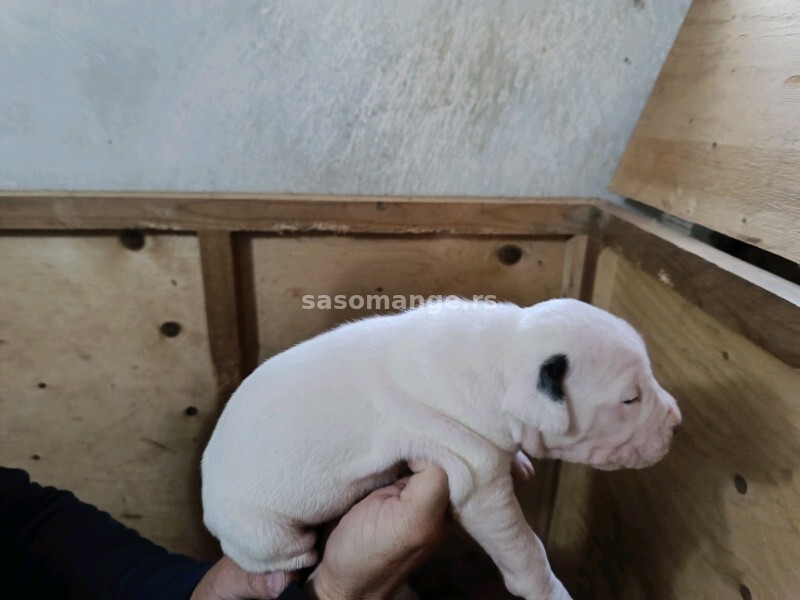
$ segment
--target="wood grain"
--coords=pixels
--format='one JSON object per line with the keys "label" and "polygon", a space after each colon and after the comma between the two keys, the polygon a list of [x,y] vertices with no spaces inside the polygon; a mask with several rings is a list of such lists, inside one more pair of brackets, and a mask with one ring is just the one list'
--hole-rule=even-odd
{"label": "wood grain", "polygon": [[[397,237],[381,238],[319,236],[277,237],[257,237],[252,240],[261,360],[343,322],[381,312],[397,312],[389,310],[376,310],[377,300],[372,298],[372,309],[347,307],[343,310],[303,309],[303,296],[387,296],[386,302],[400,296],[409,305],[411,294],[423,297],[453,294],[471,298],[475,295],[487,295],[525,305],[560,295],[565,246],[564,239],[534,240],[511,238],[485,239]],[[498,251],[507,246],[518,247],[521,253],[518,263],[504,266],[498,258]]]}
{"label": "wood grain", "polygon": [[[96,505],[169,550],[208,557],[213,548],[200,519],[199,458],[216,413],[216,384],[210,359],[197,239],[190,235],[146,235],[141,250],[128,250],[115,235],[0,235],[0,452],[1,465],[27,469],[35,481],[72,490],[79,498]],[[178,323],[177,336],[169,338],[160,331],[165,322]]]}
{"label": "wood grain", "polygon": [[599,290],[611,290],[599,304],[633,323],[645,336],[658,380],[679,400],[685,423],[668,457],[654,467],[640,471],[601,472],[574,465],[562,466],[549,549],[557,571],[577,598],[661,599],[688,598],[792,598],[800,589],[800,576],[795,563],[800,551],[800,482],[795,474],[800,468],[800,371],[789,367],[683,298],[678,292],[607,248],[601,254],[598,268]]}
{"label": "wood grain", "polygon": [[[664,463],[642,472],[603,473],[539,462],[535,481],[518,489],[527,519],[548,544],[557,569],[580,598],[742,597],[741,585],[755,597],[789,597],[800,585],[788,558],[798,554],[798,408],[800,352],[800,288],[622,208],[595,201],[553,200],[346,198],[184,194],[6,195],[0,198],[0,350],[0,463],[27,468],[40,481],[67,487],[172,550],[212,557],[214,548],[200,522],[198,460],[222,398],[258,361],[346,320],[368,315],[375,310],[303,310],[303,295],[492,295],[524,305],[563,295],[589,299],[632,321],[646,336],[659,378],[677,397],[687,418],[684,433]],[[415,580],[424,597],[434,597],[442,577],[470,597],[509,598],[490,561],[462,532],[455,532]],[[115,234],[82,232],[14,233],[16,229],[144,229],[143,248],[126,249]],[[182,325],[178,337],[168,338],[158,330],[168,320]],[[148,232],[154,229],[200,230],[199,235]]]}
{"label": "wood grain", "polygon": [[210,350],[217,378],[218,395],[220,406],[229,398],[244,376],[242,341],[240,335],[240,303],[237,292],[238,288],[234,244],[231,233],[224,231],[200,231],[198,234]]}
{"label": "wood grain", "polygon": [[783,0],[694,0],[610,184],[611,191],[635,199],[800,263],[800,75],[800,4]]}
{"label": "wood grain", "polygon": [[601,248],[599,238],[596,234],[590,235],[576,235],[567,242],[562,287],[562,296],[579,299],[587,302],[591,301],[592,291],[598,254]]}
{"label": "wood grain", "polygon": [[585,232],[591,222],[597,218],[597,201],[589,199],[561,198],[526,199],[425,197],[311,196],[248,194],[140,193],[0,192],[0,230],[159,229],[194,231],[204,229],[284,233],[317,231],[340,233],[428,233],[528,235],[569,235]]}
{"label": "wood grain", "polygon": [[[611,248],[704,310],[732,331],[746,337],[792,367],[800,368],[800,286],[751,265],[659,224],[650,219],[634,215],[622,208],[609,206],[605,209],[602,224],[596,233],[601,244]],[[594,285],[605,285],[599,278]]]}

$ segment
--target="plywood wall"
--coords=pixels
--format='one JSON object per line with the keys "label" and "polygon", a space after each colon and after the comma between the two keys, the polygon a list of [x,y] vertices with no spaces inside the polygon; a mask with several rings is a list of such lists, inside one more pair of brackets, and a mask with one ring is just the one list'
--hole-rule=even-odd
{"label": "plywood wall", "polygon": [[303,309],[303,296],[385,296],[389,298],[454,294],[469,298],[475,295],[493,295],[498,299],[527,305],[546,299],[560,296],[565,252],[565,239],[484,238],[420,237],[259,237],[252,240],[252,247],[261,359],[265,359],[299,342],[343,322],[387,310],[347,308],[343,310]]}
{"label": "plywood wall", "polygon": [[613,192],[635,199],[792,260],[800,262],[800,201],[800,33],[800,2],[777,0],[694,0],[609,186]]}
{"label": "plywood wall", "polygon": [[[525,305],[561,295],[586,296],[593,283],[593,302],[631,321],[647,339],[657,376],[679,400],[686,422],[672,452],[661,464],[644,471],[607,473],[569,465],[562,467],[548,540],[556,571],[578,598],[791,597],[800,587],[792,559],[800,553],[800,486],[796,474],[800,460],[800,373],[742,335],[726,308],[722,321],[697,307],[705,296],[679,277],[656,277],[645,259],[629,262],[609,247],[599,252],[599,239],[583,236],[417,236],[304,234],[245,237],[238,263],[239,292],[247,292],[241,316],[259,342],[253,357],[264,359],[341,322],[373,313],[375,309],[304,309],[303,297],[375,295],[491,295]],[[80,234],[0,235],[0,464],[26,468],[36,480],[70,489],[171,550],[202,556],[213,556],[214,548],[200,522],[198,460],[215,418],[218,388],[211,359],[198,238],[193,235]],[[415,584],[424,597],[508,598],[490,560],[462,533],[454,530],[441,550],[418,575]],[[518,495],[529,522],[546,537],[553,478],[552,463],[542,463],[533,484],[520,487]],[[694,289],[691,302],[677,291]]]}
{"label": "plywood wall", "polygon": [[800,591],[796,560],[800,553],[800,430],[800,373],[730,330],[671,289],[669,280],[651,277],[607,248],[600,254],[594,301],[631,322],[646,338],[657,377],[676,397],[684,414],[684,427],[667,459],[647,470],[606,473],[572,465],[562,466],[549,544],[556,570],[577,598],[794,598]]}
{"label": "plywood wall", "polygon": [[[199,244],[196,235],[126,234],[11,234],[0,237],[0,380],[0,464],[27,469],[38,482],[68,489],[171,550],[199,556],[214,556],[215,546],[202,527],[199,499],[199,458],[216,416],[218,386],[211,361]],[[385,294],[389,296],[488,295],[526,305],[570,292],[575,274],[572,265],[565,271],[566,237],[341,236],[336,235],[258,236],[243,245],[239,277],[252,281],[253,313],[245,326],[256,330],[261,360],[344,321],[374,313],[375,309],[304,310],[302,296]],[[433,566],[449,571],[447,581],[489,587],[498,598],[505,593],[493,567],[464,534],[455,531]],[[549,475],[544,466],[539,471],[539,486],[522,486],[520,494],[531,523],[542,523]],[[480,577],[465,580],[464,569]]]}
{"label": "plywood wall", "polygon": [[193,236],[127,234],[124,246],[119,235],[64,235],[0,236],[0,465],[26,469],[35,481],[67,489],[173,551],[203,556],[212,548],[200,522],[199,487],[199,455],[214,418],[216,387],[209,353],[197,239]]}

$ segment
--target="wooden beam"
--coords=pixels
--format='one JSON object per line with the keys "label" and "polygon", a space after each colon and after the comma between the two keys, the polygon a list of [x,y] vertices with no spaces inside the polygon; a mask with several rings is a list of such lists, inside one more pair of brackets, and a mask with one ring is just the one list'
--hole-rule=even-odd
{"label": "wooden beam", "polygon": [[263,232],[401,233],[499,234],[508,235],[571,235],[585,232],[590,224],[597,219],[599,202],[591,199],[560,198],[520,199],[496,198],[353,197],[245,194],[164,193],[121,193],[0,192],[0,230],[162,229],[195,231],[204,229]]}
{"label": "wooden beam", "polygon": [[240,313],[237,286],[236,264],[232,234],[226,231],[209,231],[203,230],[198,232],[210,350],[217,378],[218,401],[220,405],[224,404],[244,377],[242,341],[240,334]]}
{"label": "wooden beam", "polygon": [[678,293],[735,332],[749,339],[787,364],[800,369],[800,321],[797,317],[800,306],[800,286],[737,259],[696,240],[622,208],[609,205],[597,232],[600,241]]}
{"label": "wooden beam", "polygon": [[242,378],[248,376],[260,363],[259,352],[261,343],[258,316],[256,281],[256,271],[253,254],[253,241],[252,236],[239,234],[232,234],[232,241],[237,291]]}
{"label": "wooden beam", "polygon": [[563,275],[562,292],[563,297],[575,298],[591,303],[592,290],[594,283],[597,260],[601,247],[599,239],[593,235],[577,235],[570,239],[567,244]]}

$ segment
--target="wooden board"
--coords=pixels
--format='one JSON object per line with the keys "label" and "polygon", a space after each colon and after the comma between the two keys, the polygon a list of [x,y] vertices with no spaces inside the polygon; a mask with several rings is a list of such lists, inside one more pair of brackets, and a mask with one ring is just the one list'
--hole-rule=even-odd
{"label": "wooden board", "polygon": [[[414,294],[425,296],[454,294],[463,296],[488,295],[526,305],[562,295],[562,281],[576,278],[563,275],[566,243],[563,239],[414,237],[361,237],[303,236],[299,237],[257,237],[251,240],[261,360],[267,358],[295,344],[345,321],[384,311],[348,309],[340,310],[303,309],[302,296],[369,295],[408,296]],[[464,533],[453,528],[444,545],[415,578],[415,588],[424,598],[510,598],[489,558]],[[541,533],[548,523],[552,472],[549,465],[538,465],[535,481],[518,487],[518,495],[529,522]],[[499,257],[508,262],[516,256],[509,247],[519,248],[519,260],[511,265],[502,264]]]}
{"label": "wooden board", "polygon": [[242,318],[239,285],[241,274],[237,272],[235,243],[231,232],[221,231],[199,231],[198,236],[207,318],[210,351],[216,374],[219,405],[223,405],[238,386],[245,375],[243,361],[244,350],[240,332]]}
{"label": "wooden board", "polygon": [[569,464],[562,467],[549,544],[555,568],[577,598],[792,598],[800,592],[800,575],[795,564],[800,552],[800,403],[800,373],[731,330],[679,295],[667,282],[645,273],[608,248],[600,254],[595,302],[628,320],[645,335],[657,377],[676,397],[684,415],[684,427],[667,459],[643,471],[602,472]]}
{"label": "wooden board", "polygon": [[[216,384],[210,359],[197,238],[189,235],[149,235],[125,239],[139,250],[125,248],[117,235],[0,235],[0,465],[26,469],[37,482],[69,489],[170,550],[208,557],[213,547],[201,523],[199,495],[199,457],[215,416]],[[162,325],[171,321],[181,326],[176,337],[162,334]],[[166,334],[176,333],[175,325],[165,327]]]}
{"label": "wooden board", "polygon": [[635,199],[800,263],[800,3],[783,0],[695,0],[679,33],[610,184],[611,191]]}
{"label": "wooden board", "polygon": [[585,232],[598,216],[598,201],[590,199],[564,198],[517,198],[512,200],[496,198],[346,196],[315,196],[235,193],[47,192],[0,192],[0,230],[159,229],[188,231],[209,230],[289,233],[300,232],[371,233],[423,233],[533,235],[570,235]]}
{"label": "wooden board", "polygon": [[[386,296],[389,301],[396,297],[443,295],[453,294],[471,298],[475,295],[494,295],[497,299],[527,304],[561,295],[565,242],[561,239],[537,240],[506,238],[499,239],[463,238],[367,238],[323,236],[257,237],[252,240],[261,360],[343,322],[387,310],[347,308],[342,310],[304,309],[303,296]],[[497,254],[504,247],[517,247],[521,252],[518,262],[512,265],[503,265]],[[372,307],[379,305],[374,298]]]}
{"label": "wooden board", "polygon": [[612,248],[645,272],[659,279],[733,332],[744,336],[790,366],[800,369],[800,286],[742,261],[644,217],[634,215],[620,207],[607,207],[597,234],[599,244]]}

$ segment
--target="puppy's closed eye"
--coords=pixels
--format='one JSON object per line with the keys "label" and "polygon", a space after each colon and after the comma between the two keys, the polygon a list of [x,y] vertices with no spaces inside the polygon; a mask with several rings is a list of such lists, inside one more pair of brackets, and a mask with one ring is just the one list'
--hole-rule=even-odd
{"label": "puppy's closed eye", "polygon": [[628,400],[624,400],[623,403],[624,404],[629,405],[637,403],[640,401],[640,397],[638,396]]}

